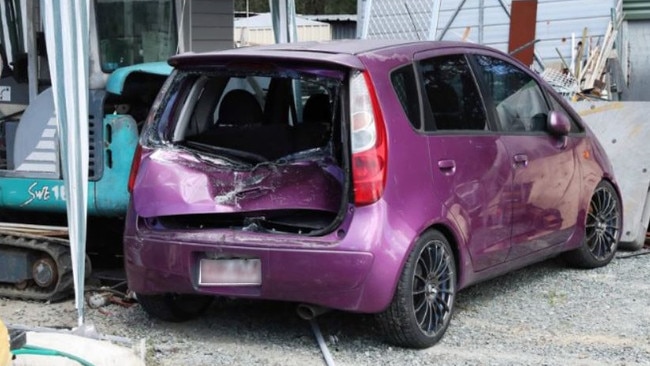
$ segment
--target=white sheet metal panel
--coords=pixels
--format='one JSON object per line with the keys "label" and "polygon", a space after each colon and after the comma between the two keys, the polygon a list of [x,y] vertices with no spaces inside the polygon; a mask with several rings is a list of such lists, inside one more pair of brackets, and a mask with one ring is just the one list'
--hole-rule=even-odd
{"label": "white sheet metal panel", "polygon": [[54,97],[55,110],[60,132],[60,146],[62,153],[63,171],[66,193],[67,212],[75,294],[75,304],[78,311],[78,327],[84,326],[84,288],[86,233],[89,141],[88,136],[88,111],[89,69],[88,65],[89,53],[89,6],[87,0],[62,0],[57,2],[41,0],[45,33]]}
{"label": "white sheet metal panel", "polygon": [[644,243],[650,217],[650,147],[650,125],[647,117],[650,113],[650,102],[572,102],[573,106],[597,137],[605,150],[612,164],[617,181],[621,191],[623,206],[623,226],[621,241],[636,249],[640,248]]}

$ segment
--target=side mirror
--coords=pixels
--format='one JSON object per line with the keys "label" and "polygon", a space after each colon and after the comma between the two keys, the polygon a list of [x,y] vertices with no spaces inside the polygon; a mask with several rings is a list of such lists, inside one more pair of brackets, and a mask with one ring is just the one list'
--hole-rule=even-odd
{"label": "side mirror", "polygon": [[568,135],[570,131],[571,125],[568,117],[565,113],[558,111],[551,111],[548,116],[547,125],[548,130],[552,135],[560,137]]}

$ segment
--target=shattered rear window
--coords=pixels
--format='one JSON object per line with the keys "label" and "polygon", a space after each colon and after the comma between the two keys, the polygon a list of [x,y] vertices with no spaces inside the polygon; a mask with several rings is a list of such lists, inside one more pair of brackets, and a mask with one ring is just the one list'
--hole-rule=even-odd
{"label": "shattered rear window", "polygon": [[339,123],[337,119],[338,98],[344,73],[340,71],[314,68],[283,68],[264,65],[258,67],[254,64],[242,64],[235,67],[231,66],[206,70],[193,70],[179,71],[166,96],[165,106],[147,133],[146,143],[168,143],[197,150],[207,154],[211,152],[224,158],[257,162],[279,159],[309,150],[328,148],[332,139],[333,127]]}
{"label": "shattered rear window", "polygon": [[346,207],[348,182],[345,167],[349,158],[345,156],[345,141],[339,109],[343,82],[348,72],[329,69],[301,67],[278,67],[267,64],[249,64],[225,65],[208,69],[178,69],[168,85],[158,108],[151,114],[141,140],[147,151],[134,192],[136,210],[144,217],[150,218],[148,225],[156,230],[223,228],[246,231],[293,233],[303,235],[321,235],[334,229]]}

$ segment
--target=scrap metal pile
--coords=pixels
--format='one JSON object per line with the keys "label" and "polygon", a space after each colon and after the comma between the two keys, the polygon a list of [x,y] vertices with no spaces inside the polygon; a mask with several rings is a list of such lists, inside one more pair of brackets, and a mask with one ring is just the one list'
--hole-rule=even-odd
{"label": "scrap metal pile", "polygon": [[541,76],[559,92],[570,100],[575,101],[586,99],[602,99],[611,100],[610,82],[611,74],[608,68],[608,61],[617,57],[615,46],[623,21],[622,10],[622,3],[620,0],[613,12],[604,37],[589,37],[589,29],[585,27],[579,40],[572,45],[573,50],[571,60],[567,61],[557,47],[556,49],[561,61],[560,66],[545,66]]}

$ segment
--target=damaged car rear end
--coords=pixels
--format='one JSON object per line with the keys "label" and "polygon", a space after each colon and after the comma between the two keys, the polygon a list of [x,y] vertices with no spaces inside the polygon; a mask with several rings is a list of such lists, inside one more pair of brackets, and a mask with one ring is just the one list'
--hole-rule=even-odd
{"label": "damaged car rear end", "polygon": [[385,206],[368,206],[380,198],[385,185],[387,145],[386,132],[370,75],[356,56],[334,52],[284,52],[271,49],[261,54],[240,50],[211,54],[179,56],[170,60],[175,69],[150,116],[135,157],[130,184],[132,196],[125,232],[125,254],[129,285],[147,311],[166,320],[181,320],[200,314],[211,298],[196,295],[217,295],[291,301],[317,306],[363,312],[380,312],[390,302],[394,286],[383,281],[400,269],[383,270],[372,252],[382,241],[375,227],[382,224]]}

